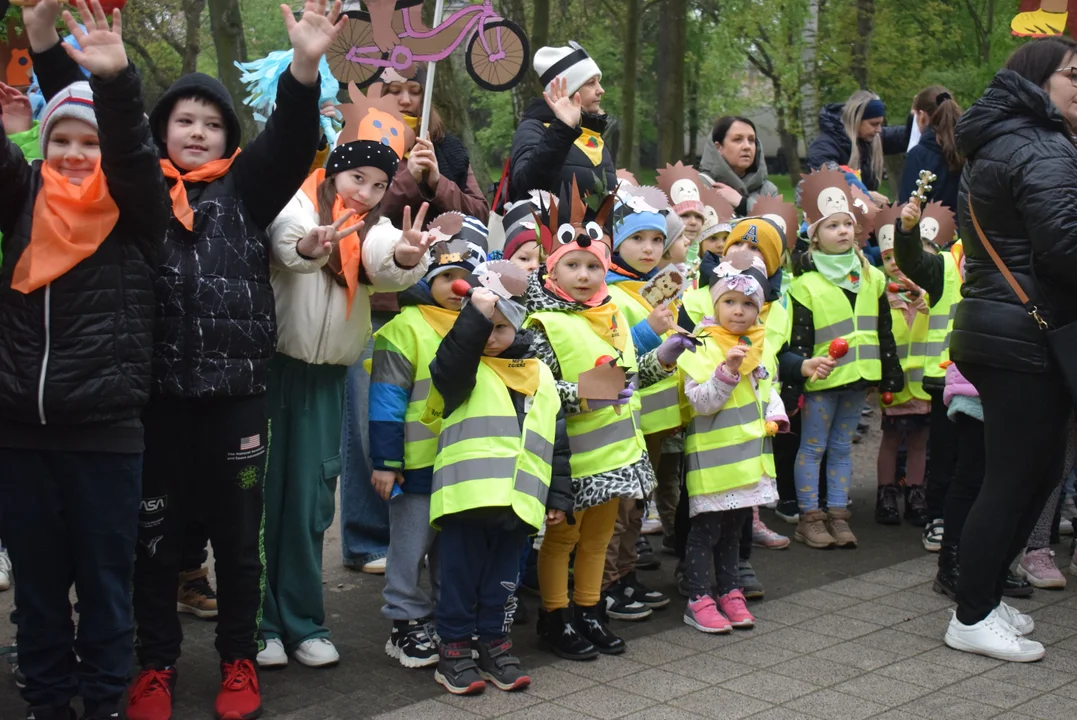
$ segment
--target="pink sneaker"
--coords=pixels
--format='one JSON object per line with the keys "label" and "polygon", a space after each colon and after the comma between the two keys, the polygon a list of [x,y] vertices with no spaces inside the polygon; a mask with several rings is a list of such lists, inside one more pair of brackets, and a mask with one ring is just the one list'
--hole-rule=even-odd
{"label": "pink sneaker", "polygon": [[790,544],[789,538],[769,529],[759,517],[758,507],[753,508],[752,541],[754,546],[775,550],[787,548]]}
{"label": "pink sneaker", "polygon": [[1066,578],[1057,567],[1053,558],[1055,554],[1048,547],[1036,550],[1026,551],[1017,567],[1018,574],[1026,578],[1035,588],[1050,589],[1065,589],[1067,582]]}
{"label": "pink sneaker", "polygon": [[744,594],[739,590],[735,590],[725,595],[720,597],[718,603],[722,613],[734,628],[750,629],[754,627],[755,617],[748,611]]}
{"label": "pink sneaker", "polygon": [[733,629],[729,622],[718,610],[714,599],[708,595],[688,603],[683,618],[685,623],[704,633],[727,633]]}

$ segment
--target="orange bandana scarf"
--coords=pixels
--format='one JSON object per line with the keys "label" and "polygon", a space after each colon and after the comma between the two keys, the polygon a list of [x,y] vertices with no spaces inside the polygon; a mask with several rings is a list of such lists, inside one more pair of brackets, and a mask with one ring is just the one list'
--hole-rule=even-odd
{"label": "orange bandana scarf", "polygon": [[750,375],[760,363],[765,335],[765,326],[757,322],[744,334],[733,333],[716,324],[710,324],[697,328],[696,335],[705,335],[708,339],[713,340],[721,350],[724,358],[729,352],[734,346],[742,344],[748,346],[748,352],[743,360],[739,371],[742,376]]}
{"label": "orange bandana scarf", "polygon": [[227,173],[240,151],[237,149],[230,158],[223,158],[209,162],[194,170],[182,174],[169,159],[161,159],[160,164],[165,178],[174,182],[170,189],[173,213],[182,226],[189,231],[193,230],[193,211],[189,204],[186,188],[183,182],[210,182],[219,178]]}
{"label": "orange bandana scarf", "polygon": [[22,254],[13,272],[11,289],[27,294],[57,279],[96,251],[115,226],[119,217],[119,209],[109,193],[106,180],[99,162],[90,176],[84,179],[81,185],[71,184],[68,179],[42,162],[41,168],[42,184],[34,203],[30,243]]}
{"label": "orange bandana scarf", "polygon": [[[355,295],[357,291],[359,274],[361,263],[361,243],[357,232],[353,232],[340,240],[338,247],[341,258],[341,271],[346,283],[347,303],[346,318],[350,316]],[[320,212],[318,205],[318,188],[325,179],[326,172],[324,168],[318,168],[304,183],[301,188],[303,192],[314,204],[316,212]],[[339,195],[336,195],[333,203],[332,216],[335,222],[347,209]],[[360,215],[356,214],[345,223],[350,226],[362,220],[367,214]]]}

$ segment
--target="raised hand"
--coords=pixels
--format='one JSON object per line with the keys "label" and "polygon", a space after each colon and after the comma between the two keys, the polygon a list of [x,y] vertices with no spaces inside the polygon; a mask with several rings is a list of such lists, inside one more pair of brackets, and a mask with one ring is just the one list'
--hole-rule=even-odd
{"label": "raised hand", "polygon": [[436,191],[440,178],[440,173],[436,156],[432,143],[427,138],[418,138],[411,150],[407,164],[408,170],[418,185],[425,181],[430,189]]}
{"label": "raised hand", "polygon": [[568,126],[574,128],[579,125],[582,112],[582,101],[579,92],[570,97],[567,91],[567,78],[561,75],[552,82],[550,92],[544,92],[543,96],[547,104],[554,113],[555,117]]}
{"label": "raised hand", "polygon": [[2,113],[4,132],[9,135],[30,130],[32,126],[32,108],[28,97],[16,89],[0,82],[0,113]]}
{"label": "raised hand", "polygon": [[673,314],[671,308],[667,305],[659,305],[650,312],[646,320],[651,329],[659,336],[663,335],[673,328],[674,322]]}
{"label": "raised hand", "polygon": [[354,210],[346,210],[336,221],[330,225],[315,227],[297,242],[296,249],[300,256],[312,259],[318,259],[329,255],[340,240],[357,231],[365,225],[362,221],[349,226],[342,229],[342,225],[355,214]]}
{"label": "raised hand", "polygon": [[112,28],[109,27],[108,20],[98,0],[92,0],[92,13],[84,0],[77,0],[77,8],[86,30],[84,33],[69,11],[63,11],[63,19],[71,34],[80,45],[80,50],[67,43],[62,45],[67,54],[77,63],[93,75],[106,80],[116,77],[129,65],[122,38],[121,11],[115,8],[112,13]]}
{"label": "raised hand", "polygon": [[919,223],[921,215],[921,210],[919,202],[910,201],[903,207],[900,215],[902,227],[906,233],[910,231]]}
{"label": "raised hand", "polygon": [[60,41],[56,28],[56,21],[60,17],[62,9],[58,0],[40,0],[36,3],[24,5],[22,9],[22,16],[27,35],[33,51],[42,52],[50,48]]}
{"label": "raised hand", "polygon": [[346,17],[339,22],[341,11],[341,0],[335,0],[331,12],[327,15],[327,0],[306,0],[302,17],[297,22],[289,6],[282,3],[280,7],[284,21],[294,52],[291,68],[292,74],[298,81],[306,85],[312,85],[317,81],[319,61],[347,23]]}
{"label": "raised hand", "polygon": [[402,235],[394,250],[394,259],[401,268],[412,268],[419,264],[426,253],[432,240],[432,235],[421,230],[430,204],[423,202],[416,216],[413,224],[411,220],[411,211],[409,206],[405,206],[402,221]]}
{"label": "raised hand", "polygon": [[485,288],[475,288],[470,295],[470,300],[481,313],[488,319],[492,319],[498,298],[496,294]]}

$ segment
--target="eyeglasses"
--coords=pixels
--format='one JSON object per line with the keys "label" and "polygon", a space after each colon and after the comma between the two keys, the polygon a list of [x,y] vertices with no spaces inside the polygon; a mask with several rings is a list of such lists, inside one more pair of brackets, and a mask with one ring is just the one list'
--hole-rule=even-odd
{"label": "eyeglasses", "polygon": [[1077,87],[1077,66],[1071,66],[1073,65],[1061,68],[1058,68],[1055,72],[1062,74],[1070,80],[1071,84]]}

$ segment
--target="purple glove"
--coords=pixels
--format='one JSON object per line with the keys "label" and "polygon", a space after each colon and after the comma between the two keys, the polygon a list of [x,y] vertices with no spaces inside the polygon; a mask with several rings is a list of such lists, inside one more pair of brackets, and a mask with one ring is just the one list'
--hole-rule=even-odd
{"label": "purple glove", "polygon": [[681,354],[685,351],[695,352],[695,344],[690,338],[683,334],[679,333],[674,333],[669,337],[656,349],[656,354],[658,359],[663,365],[668,366],[674,365]]}
{"label": "purple glove", "polygon": [[616,400],[587,400],[587,406],[589,410],[593,411],[615,406],[624,406],[630,401],[635,391],[635,387],[634,383],[630,383],[624,390],[620,391]]}

